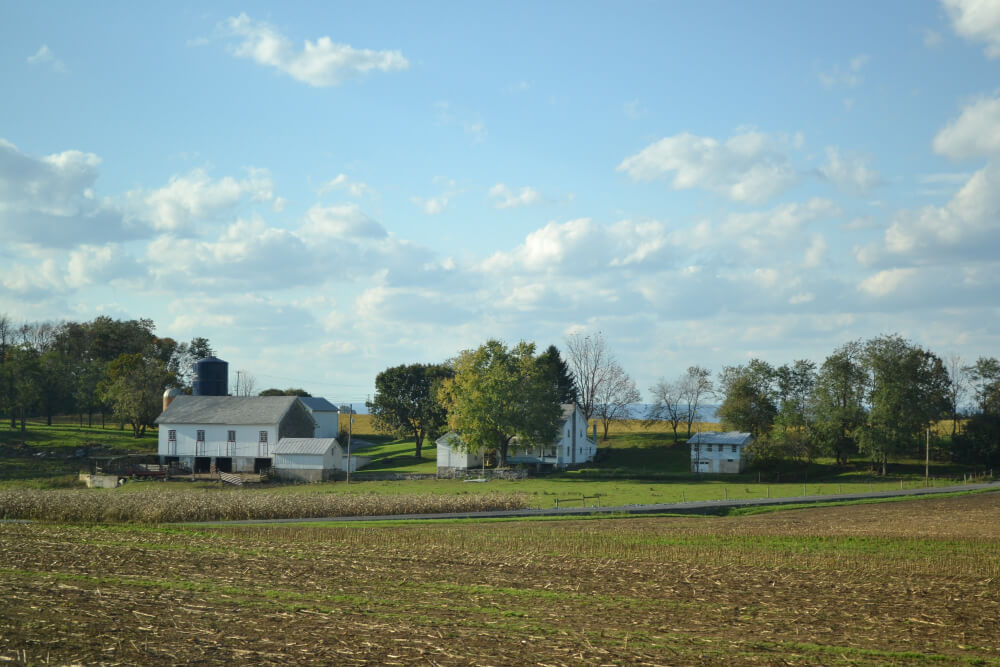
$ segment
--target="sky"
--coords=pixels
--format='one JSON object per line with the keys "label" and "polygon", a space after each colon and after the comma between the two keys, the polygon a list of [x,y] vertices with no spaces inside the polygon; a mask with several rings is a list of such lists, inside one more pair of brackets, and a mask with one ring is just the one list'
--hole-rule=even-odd
{"label": "sky", "polygon": [[255,377],[257,388],[296,386],[338,402],[362,402],[374,391],[375,374],[395,364],[440,362],[491,338],[564,348],[567,335],[599,333],[644,394],[659,378],[675,379],[694,363],[715,371],[759,357],[777,365],[804,358],[819,362],[845,342],[895,332],[945,358],[1000,355],[1000,0],[684,2],[386,2],[46,3],[12,0],[0,4],[0,308],[15,322],[152,318],[161,337],[207,337],[220,357]]}

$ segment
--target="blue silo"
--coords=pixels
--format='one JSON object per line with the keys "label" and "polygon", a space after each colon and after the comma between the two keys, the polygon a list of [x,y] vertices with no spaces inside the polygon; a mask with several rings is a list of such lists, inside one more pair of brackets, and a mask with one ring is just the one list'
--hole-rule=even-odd
{"label": "blue silo", "polygon": [[195,377],[193,381],[192,394],[196,396],[228,396],[228,363],[215,357],[208,357],[198,361],[194,364],[195,368]]}

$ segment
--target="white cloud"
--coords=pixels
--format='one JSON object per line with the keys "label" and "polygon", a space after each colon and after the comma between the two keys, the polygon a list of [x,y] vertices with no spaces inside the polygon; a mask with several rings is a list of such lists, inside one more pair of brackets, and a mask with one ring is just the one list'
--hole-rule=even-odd
{"label": "white cloud", "polygon": [[916,270],[912,268],[897,268],[881,271],[861,281],[858,286],[859,290],[877,297],[887,296],[895,292],[903,285],[913,280],[916,275]]}
{"label": "white cloud", "polygon": [[179,232],[186,231],[196,222],[211,221],[221,214],[236,207],[245,195],[254,201],[265,202],[274,200],[273,183],[267,169],[249,168],[247,178],[238,181],[228,176],[214,182],[204,169],[198,168],[184,175],[174,175],[165,186],[149,192],[139,190],[128,193],[127,198],[140,210],[140,214],[149,218],[154,228],[162,231]]}
{"label": "white cloud", "polygon": [[346,191],[351,197],[360,198],[367,194],[374,194],[374,189],[365,183],[358,181],[352,181],[346,174],[340,173],[336,177],[325,183],[318,190],[319,196],[335,190],[341,190]]}
{"label": "white cloud", "polygon": [[43,44],[35,54],[27,58],[26,62],[31,65],[49,65],[52,70],[59,73],[65,73],[69,70],[60,59],[56,58],[54,54],[48,46]]}
{"label": "white cloud", "polygon": [[133,279],[138,279],[145,274],[144,266],[118,243],[110,243],[102,246],[89,245],[85,244],[70,252],[67,270],[67,285],[76,289],[94,284],[122,284]]}
{"label": "white cloud", "polygon": [[0,138],[0,231],[5,242],[25,242],[57,247],[71,246],[80,241],[101,242],[108,240],[123,240],[147,234],[148,230],[127,221],[118,207],[111,202],[98,200],[93,190],[99,175],[100,158],[92,153],[70,150],[38,158],[21,152],[15,145]]}
{"label": "white cloud", "polygon": [[364,75],[374,70],[385,72],[408,69],[409,62],[400,51],[356,49],[346,44],[335,43],[327,36],[321,37],[315,42],[305,40],[302,51],[296,51],[292,41],[267,22],[251,20],[245,13],[228,19],[225,24],[230,33],[244,39],[232,50],[236,56],[251,59],[259,64],[273,67],[300,81],[315,87],[333,86],[352,76]]}
{"label": "white cloud", "polygon": [[814,234],[809,247],[806,251],[804,259],[804,266],[807,268],[819,268],[823,263],[826,257],[829,246],[824,237],[820,234]]}
{"label": "white cloud", "polygon": [[995,58],[1000,56],[1000,4],[986,0],[941,0],[951,19],[953,29],[959,36],[972,41],[987,42],[985,51],[989,58]]}
{"label": "white cloud", "polygon": [[837,147],[826,147],[827,162],[819,168],[819,173],[825,178],[840,189],[859,196],[865,195],[870,189],[883,183],[881,175],[876,171],[869,168],[863,159],[856,157],[841,157]]}
{"label": "white cloud", "polygon": [[683,133],[661,139],[622,161],[616,170],[626,172],[634,180],[648,181],[658,178],[670,178],[673,189],[703,188],[723,195],[734,201],[761,203],[781,192],[795,181],[796,175],[787,155],[787,139],[770,135],[752,129],[720,142],[713,138]]}
{"label": "white cloud", "polygon": [[974,173],[944,207],[927,206],[915,211],[900,211],[885,233],[886,248],[891,252],[899,254],[913,254],[928,259],[942,258],[960,249],[970,256],[984,253],[995,254],[995,248],[1000,246],[1000,226],[996,222],[1000,217],[1000,167],[991,162],[982,169]]}
{"label": "white cloud", "polygon": [[865,54],[860,54],[855,56],[851,59],[846,67],[835,65],[828,71],[819,73],[819,78],[824,87],[831,89],[837,87],[847,87],[852,88],[858,86],[863,80],[860,72],[869,60],[869,56]]}
{"label": "white cloud", "polygon": [[383,225],[364,214],[356,204],[352,204],[324,207],[317,204],[311,207],[305,214],[305,221],[299,229],[300,234],[308,238],[331,238],[336,239],[383,238],[388,235]]}
{"label": "white cloud", "polygon": [[504,183],[498,183],[489,189],[489,195],[494,201],[494,207],[498,209],[511,208],[531,205],[541,201],[541,196],[538,191],[529,186],[522,187],[517,193],[512,192]]}
{"label": "white cloud", "polygon": [[1000,97],[980,99],[966,106],[958,118],[952,121],[936,135],[933,141],[933,148],[935,152],[955,160],[994,155],[1000,155]]}
{"label": "white cloud", "polygon": [[923,38],[922,40],[925,47],[930,48],[934,48],[940,45],[943,39],[941,33],[929,28],[925,28],[923,31]]}

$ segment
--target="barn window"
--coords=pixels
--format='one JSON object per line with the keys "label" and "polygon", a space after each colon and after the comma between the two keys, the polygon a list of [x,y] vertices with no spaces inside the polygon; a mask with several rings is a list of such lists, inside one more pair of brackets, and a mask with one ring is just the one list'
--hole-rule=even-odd
{"label": "barn window", "polygon": [[707,453],[708,452],[712,452],[712,445],[710,444],[708,444],[706,448]]}
{"label": "barn window", "polygon": [[236,440],[236,431],[234,430],[228,430],[227,438],[227,442],[234,443]]}
{"label": "barn window", "polygon": [[732,453],[736,453],[737,451],[737,447],[736,445],[732,445],[731,448]]}
{"label": "barn window", "polygon": [[171,429],[169,430],[168,431],[168,440],[171,441],[176,441],[176,430],[172,429]]}
{"label": "barn window", "polygon": [[259,442],[262,443],[267,443],[268,441],[268,435],[267,431],[260,431],[259,434]]}
{"label": "barn window", "polygon": [[197,442],[204,443],[205,439],[205,431],[203,430],[197,430],[196,434],[196,438]]}

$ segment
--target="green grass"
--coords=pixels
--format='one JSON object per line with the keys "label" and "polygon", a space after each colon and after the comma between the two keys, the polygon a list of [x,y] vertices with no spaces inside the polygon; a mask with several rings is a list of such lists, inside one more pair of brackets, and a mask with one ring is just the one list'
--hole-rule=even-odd
{"label": "green grass", "polygon": [[430,474],[436,474],[436,450],[433,441],[425,440],[422,450],[422,456],[418,459],[415,455],[415,441],[411,439],[398,439],[362,449],[352,450],[352,455],[358,455],[372,458],[372,462],[356,473],[356,477],[363,478],[366,473],[383,473],[388,472]]}

